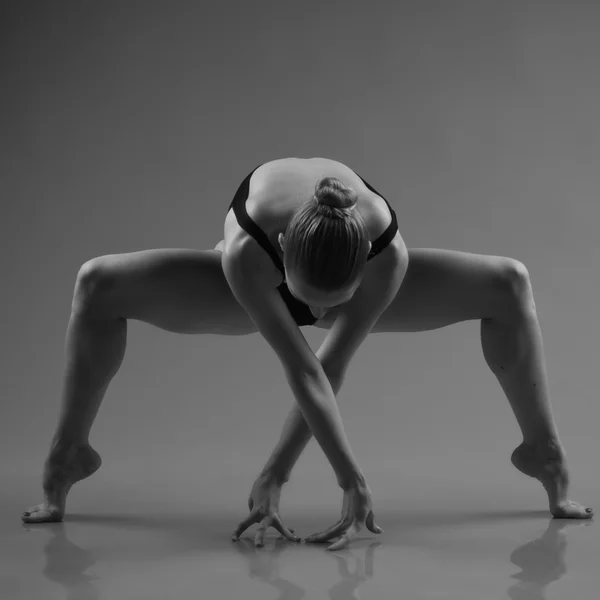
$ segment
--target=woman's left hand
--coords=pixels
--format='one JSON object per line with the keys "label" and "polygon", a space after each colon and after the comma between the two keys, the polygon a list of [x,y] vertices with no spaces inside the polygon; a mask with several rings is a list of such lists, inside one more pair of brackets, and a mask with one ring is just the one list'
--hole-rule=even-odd
{"label": "woman's left hand", "polygon": [[237,541],[242,533],[253,524],[259,522],[259,527],[255,536],[254,542],[257,547],[264,547],[264,537],[267,527],[272,526],[290,541],[301,542],[300,538],[284,525],[279,514],[279,503],[281,492],[281,484],[277,482],[275,477],[261,473],[254,483],[248,499],[248,507],[251,512],[249,516],[239,524],[232,537],[232,541]]}

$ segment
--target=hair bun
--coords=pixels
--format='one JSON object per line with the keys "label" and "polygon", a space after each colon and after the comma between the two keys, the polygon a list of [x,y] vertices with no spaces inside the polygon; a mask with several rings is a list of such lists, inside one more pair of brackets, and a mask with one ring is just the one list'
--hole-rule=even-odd
{"label": "hair bun", "polygon": [[324,177],[317,182],[315,190],[314,196],[318,204],[329,206],[333,208],[352,210],[356,206],[357,200],[357,195],[355,191],[347,186],[339,180],[333,177]]}

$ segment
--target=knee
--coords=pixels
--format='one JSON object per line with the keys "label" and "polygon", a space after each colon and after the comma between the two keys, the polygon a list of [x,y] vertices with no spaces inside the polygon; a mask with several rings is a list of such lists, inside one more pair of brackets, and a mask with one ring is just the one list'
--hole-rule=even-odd
{"label": "knee", "polygon": [[84,263],[80,268],[77,275],[73,300],[73,308],[77,308],[88,307],[92,305],[96,305],[98,301],[110,286],[112,280],[110,268],[106,257],[102,256],[91,259]]}
{"label": "knee", "polygon": [[524,300],[533,302],[530,276],[527,267],[520,261],[508,257],[503,263],[500,272],[500,277],[501,287],[508,297],[520,307],[524,306]]}

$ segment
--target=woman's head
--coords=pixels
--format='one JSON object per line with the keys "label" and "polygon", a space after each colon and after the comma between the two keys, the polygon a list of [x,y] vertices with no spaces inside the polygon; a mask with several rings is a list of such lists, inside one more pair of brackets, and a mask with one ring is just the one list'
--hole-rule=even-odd
{"label": "woman's head", "polygon": [[359,212],[355,210],[357,199],[357,193],[336,178],[326,177],[317,182],[314,193],[297,211],[288,224],[284,235],[280,233],[279,242],[284,254],[284,265],[287,283],[292,294],[308,304],[315,306],[332,306],[346,302],[360,284],[371,245],[369,241],[367,228]]}

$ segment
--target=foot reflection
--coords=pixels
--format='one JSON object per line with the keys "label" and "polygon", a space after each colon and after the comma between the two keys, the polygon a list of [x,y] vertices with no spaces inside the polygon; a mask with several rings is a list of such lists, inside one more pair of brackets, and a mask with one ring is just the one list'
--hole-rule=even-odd
{"label": "foot reflection", "polygon": [[545,600],[545,591],[548,586],[565,575],[567,571],[565,560],[565,555],[567,544],[567,538],[564,529],[571,526],[589,526],[590,522],[585,522],[562,519],[551,519],[545,532],[538,538],[516,548],[511,554],[510,559],[512,563],[523,570],[509,577],[519,580],[507,590],[508,597],[514,600]]}
{"label": "foot reflection", "polygon": [[[280,570],[280,555],[284,552],[300,553],[312,551],[321,552],[323,561],[333,560],[332,567],[336,568],[339,579],[329,590],[328,595],[331,600],[360,600],[359,591],[361,585],[374,577],[375,550],[382,542],[375,542],[364,548],[354,548],[332,552],[303,544],[296,544],[283,538],[265,539],[265,548],[255,548],[253,537],[243,537],[237,542],[223,541],[224,560],[229,552],[237,552],[244,557],[249,576],[273,587],[278,590],[277,600],[300,600],[308,594],[304,588],[282,577]],[[541,536],[518,547],[510,554],[510,561],[521,570],[510,576],[513,582],[506,592],[510,600],[545,600],[547,587],[566,575],[567,569],[565,558],[568,538],[566,528],[592,526],[589,521],[577,521],[566,519],[550,519],[547,527]],[[50,581],[62,586],[65,600],[96,600],[101,596],[98,579],[90,573],[91,568],[98,563],[96,554],[68,540],[68,529],[64,523],[44,524],[43,529],[49,538],[44,545],[44,558],[43,575]],[[157,520],[143,520],[140,526],[144,529],[159,527],[177,534],[176,539],[190,535],[196,540],[197,531],[189,528],[189,521],[174,525],[170,521],[162,524]],[[195,546],[179,541],[173,547],[174,553],[180,546],[187,550]],[[24,530],[41,532],[41,525],[23,525]],[[396,579],[397,574],[383,573],[384,580]],[[107,519],[115,525],[122,525],[123,519]],[[406,528],[405,535],[410,539],[410,528]],[[126,519],[127,523],[135,523],[135,519]],[[393,552],[393,547],[388,547],[386,552]]]}
{"label": "foot reflection", "polygon": [[[42,526],[44,531],[50,531],[51,535],[43,548],[45,559],[44,567],[42,572],[46,579],[61,586],[65,590],[64,600],[96,600],[100,599],[100,593],[94,583],[97,577],[85,573],[97,562],[95,554],[86,549],[79,546],[68,539],[65,524],[61,523],[46,523]],[[24,526],[25,531],[32,532],[41,530],[40,524],[30,526]]]}

